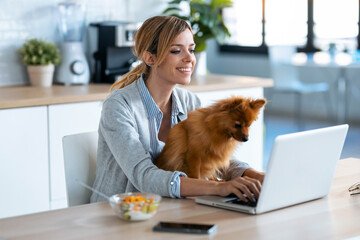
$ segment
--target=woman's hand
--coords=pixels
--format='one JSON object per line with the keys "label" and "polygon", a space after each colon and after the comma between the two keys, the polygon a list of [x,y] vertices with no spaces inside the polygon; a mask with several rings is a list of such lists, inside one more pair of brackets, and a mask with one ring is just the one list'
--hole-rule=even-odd
{"label": "woman's hand", "polygon": [[229,181],[219,183],[218,187],[219,191],[219,195],[224,197],[229,195],[233,193],[234,194],[239,198],[245,202],[249,202],[248,201],[244,196],[243,194],[246,194],[250,200],[251,201],[255,201],[252,196],[254,195],[258,199],[260,194],[261,188],[261,183],[259,180],[245,176],[246,177],[239,177]]}
{"label": "woman's hand", "polygon": [[265,176],[265,173],[263,172],[256,171],[256,170],[252,168],[247,168],[249,169],[245,170],[243,176],[249,177],[257,180],[262,184]]}
{"label": "woman's hand", "polygon": [[252,202],[254,199],[252,198],[253,194],[258,200],[260,193],[265,174],[262,172],[257,171],[249,167],[244,173],[242,177],[238,177],[229,181],[223,182],[189,178],[185,177],[180,177],[181,184],[180,185],[180,194],[184,197],[189,196],[212,195],[217,195],[225,197],[233,193],[234,194],[245,202],[249,201],[242,194],[246,194]]}

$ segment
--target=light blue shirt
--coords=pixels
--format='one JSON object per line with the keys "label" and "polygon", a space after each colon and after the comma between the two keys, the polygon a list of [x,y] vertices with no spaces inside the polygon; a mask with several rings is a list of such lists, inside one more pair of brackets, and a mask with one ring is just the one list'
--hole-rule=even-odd
{"label": "light blue shirt", "polygon": [[[145,108],[147,112],[149,125],[150,139],[150,147],[149,151],[152,159],[156,159],[164,147],[165,143],[158,139],[158,135],[162,120],[163,114],[156,104],[148,90],[145,84],[145,81],[139,81],[140,94],[145,105]],[[179,122],[179,113],[184,114],[183,110],[178,102],[179,101],[176,94],[171,94],[172,100],[171,123],[171,127],[172,127]],[[177,172],[173,177],[171,181],[172,195],[180,199],[180,176],[188,177],[185,173],[181,172]]]}

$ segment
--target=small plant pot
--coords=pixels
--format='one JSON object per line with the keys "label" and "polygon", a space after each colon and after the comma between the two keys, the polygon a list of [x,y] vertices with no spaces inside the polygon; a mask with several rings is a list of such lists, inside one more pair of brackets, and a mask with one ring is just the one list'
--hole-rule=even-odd
{"label": "small plant pot", "polygon": [[51,65],[28,65],[27,68],[30,80],[30,84],[33,86],[48,87],[52,86],[54,71],[55,68],[53,64],[49,64]]}

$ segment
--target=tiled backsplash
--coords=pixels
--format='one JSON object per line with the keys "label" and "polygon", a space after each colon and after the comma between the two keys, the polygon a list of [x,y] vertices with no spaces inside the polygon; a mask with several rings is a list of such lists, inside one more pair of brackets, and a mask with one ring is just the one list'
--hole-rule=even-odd
{"label": "tiled backsplash", "polygon": [[[57,4],[64,1],[56,0],[0,0],[0,86],[25,85],[29,84],[25,66],[22,63],[19,55],[17,51],[22,45],[25,40],[29,38],[40,38],[48,41],[52,41],[58,44],[60,40],[60,36],[58,31]],[[166,7],[166,0],[85,0],[87,7],[87,23],[107,20],[122,21],[143,21],[149,17],[160,14]],[[88,42],[92,39],[86,39],[89,35],[85,34],[84,45],[87,56],[92,56],[88,47]]]}

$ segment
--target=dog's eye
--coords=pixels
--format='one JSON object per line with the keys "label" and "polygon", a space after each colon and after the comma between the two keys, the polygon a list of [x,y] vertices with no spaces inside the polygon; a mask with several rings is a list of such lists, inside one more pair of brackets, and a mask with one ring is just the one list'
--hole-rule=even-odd
{"label": "dog's eye", "polygon": [[235,123],[234,127],[237,128],[241,128],[242,126],[242,124],[236,123]]}

